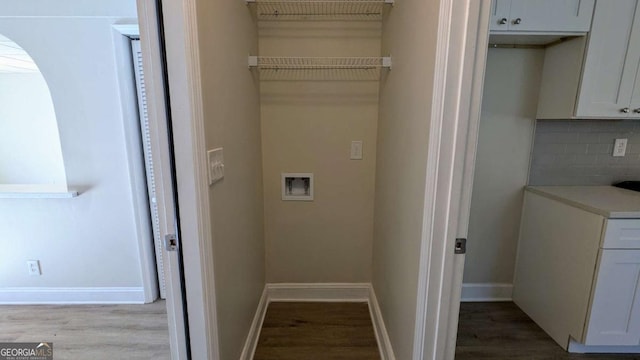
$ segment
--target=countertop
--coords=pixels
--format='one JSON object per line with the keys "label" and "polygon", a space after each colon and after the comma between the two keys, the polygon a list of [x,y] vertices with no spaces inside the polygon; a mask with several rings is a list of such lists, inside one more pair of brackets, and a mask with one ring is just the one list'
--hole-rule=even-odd
{"label": "countertop", "polygon": [[620,218],[640,218],[640,192],[633,191],[609,186],[528,186],[526,190],[567,204],[594,213],[613,219]]}

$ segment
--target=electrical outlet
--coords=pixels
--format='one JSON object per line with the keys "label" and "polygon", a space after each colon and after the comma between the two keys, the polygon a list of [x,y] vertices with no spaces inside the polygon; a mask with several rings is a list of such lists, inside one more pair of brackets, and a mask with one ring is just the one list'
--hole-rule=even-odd
{"label": "electrical outlet", "polygon": [[628,139],[615,139],[614,147],[612,156],[617,157],[624,157],[626,153],[626,150]]}
{"label": "electrical outlet", "polygon": [[363,141],[352,141],[351,144],[351,150],[350,159],[353,160],[359,160],[363,159]]}
{"label": "electrical outlet", "polygon": [[30,276],[40,276],[41,274],[41,270],[39,260],[28,260],[27,262],[28,268],[28,272]]}

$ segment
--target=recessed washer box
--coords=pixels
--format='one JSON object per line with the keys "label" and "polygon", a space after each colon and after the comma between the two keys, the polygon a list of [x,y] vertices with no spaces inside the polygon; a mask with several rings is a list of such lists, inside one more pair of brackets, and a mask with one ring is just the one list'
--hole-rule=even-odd
{"label": "recessed washer box", "polygon": [[314,188],[313,173],[282,173],[281,181],[282,195],[282,201],[313,201],[314,197]]}

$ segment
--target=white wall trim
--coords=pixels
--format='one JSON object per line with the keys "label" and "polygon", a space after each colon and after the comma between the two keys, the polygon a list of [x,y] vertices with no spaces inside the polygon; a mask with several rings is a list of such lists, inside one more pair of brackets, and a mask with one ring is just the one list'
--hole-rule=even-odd
{"label": "white wall trim", "polygon": [[252,360],[254,356],[257,346],[261,330],[269,303],[267,286],[265,286],[255,314],[242,352],[239,360]]}
{"label": "white wall trim", "polygon": [[617,353],[624,354],[635,354],[640,353],[640,346],[590,346],[581,344],[572,339],[569,342],[568,352],[573,353],[584,353],[605,354],[603,353],[613,354]]}
{"label": "white wall trim", "polygon": [[261,329],[269,303],[274,302],[367,302],[368,304],[376,338],[382,360],[395,360],[391,344],[373,288],[370,283],[270,283],[266,284],[255,314],[241,355],[240,360],[251,360],[254,355],[258,342]]}
{"label": "white wall trim", "polygon": [[11,288],[0,288],[0,304],[4,305],[13,304],[17,305],[36,304],[145,304],[145,293],[143,287],[38,287],[13,287]]}
{"label": "white wall trim", "polygon": [[461,302],[491,302],[512,301],[513,284],[505,283],[468,283],[462,285],[462,295]]}
{"label": "white wall trim", "polygon": [[275,284],[266,284],[269,302],[278,301],[276,302],[299,301],[356,302],[365,302],[369,301],[369,292],[370,284],[366,283],[279,283]]}
{"label": "white wall trim", "polygon": [[381,358],[383,360],[395,360],[395,356],[392,347],[391,343],[382,315],[373,286],[370,286],[369,291],[369,307],[374,329],[375,334],[379,349]]}

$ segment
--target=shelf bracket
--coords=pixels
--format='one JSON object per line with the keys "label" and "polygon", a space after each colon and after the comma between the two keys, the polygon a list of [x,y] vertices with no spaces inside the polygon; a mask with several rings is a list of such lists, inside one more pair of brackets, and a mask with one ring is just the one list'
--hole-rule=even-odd
{"label": "shelf bracket", "polygon": [[390,56],[388,57],[383,57],[382,60],[382,67],[385,68],[391,69],[392,67],[392,60]]}
{"label": "shelf bracket", "polygon": [[258,67],[258,57],[256,56],[249,56],[248,59],[248,67],[250,68],[254,68]]}

